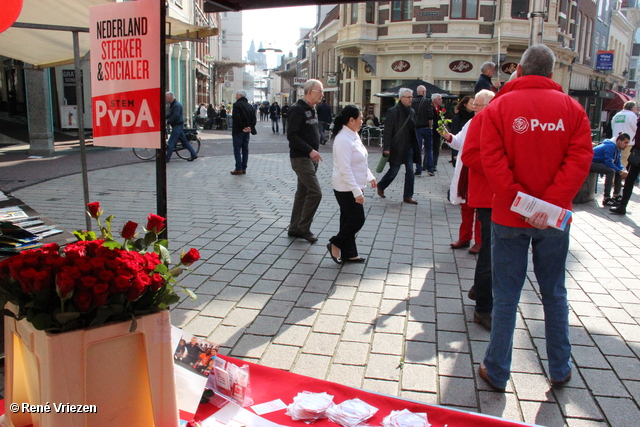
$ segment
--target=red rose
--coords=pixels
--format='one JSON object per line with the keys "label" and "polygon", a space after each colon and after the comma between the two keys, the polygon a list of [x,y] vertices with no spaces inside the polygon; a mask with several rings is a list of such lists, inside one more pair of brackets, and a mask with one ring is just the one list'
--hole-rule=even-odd
{"label": "red rose", "polygon": [[131,286],[131,279],[126,277],[118,276],[116,276],[114,283],[114,291],[118,293],[122,293],[127,291]]}
{"label": "red rose", "polygon": [[134,238],[136,234],[136,229],[138,225],[137,223],[130,221],[128,221],[124,226],[120,234],[124,239],[129,240]]}
{"label": "red rose", "polygon": [[108,283],[112,282],[115,278],[115,274],[111,271],[105,270],[106,271],[101,271],[98,275],[99,279],[103,282]]}
{"label": "red rose", "polygon": [[51,287],[51,270],[49,268],[36,272],[33,278],[33,288],[35,292],[39,292],[43,290],[47,289]]}
{"label": "red rose", "polygon": [[147,286],[151,285],[151,278],[147,275],[141,273],[131,282],[131,286],[127,292],[127,297],[130,301],[134,301],[138,299],[144,292],[146,290]]}
{"label": "red rose", "polygon": [[33,292],[33,288],[34,278],[37,272],[34,268],[24,268],[18,272],[18,280],[22,288],[25,293],[29,293]]}
{"label": "red rose", "polygon": [[188,266],[192,264],[200,259],[200,255],[198,251],[194,248],[191,248],[189,251],[181,256],[181,262],[183,265]]}
{"label": "red rose", "polygon": [[158,291],[165,284],[164,279],[161,275],[156,273],[152,276],[151,281],[151,289],[154,291]]}
{"label": "red rose", "polygon": [[56,280],[56,286],[58,294],[63,300],[69,297],[73,291],[75,286],[75,279],[67,273],[63,271],[57,275]]}
{"label": "red rose", "polygon": [[94,305],[99,307],[106,305],[109,294],[108,292],[109,286],[105,283],[98,283],[93,287]]}
{"label": "red rose", "polygon": [[79,288],[84,291],[88,291],[92,289],[95,285],[97,283],[97,279],[95,277],[89,276],[85,276],[80,279]]}
{"label": "red rose", "polygon": [[90,310],[92,306],[93,298],[92,293],[84,291],[80,291],[74,295],[74,303],[79,312],[86,312]]}
{"label": "red rose", "polygon": [[87,203],[88,213],[92,218],[98,218],[102,214],[102,210],[100,208],[100,203],[98,202]]}
{"label": "red rose", "polygon": [[45,244],[41,249],[43,253],[58,253],[60,249],[60,246],[56,243],[47,243],[49,244]]}
{"label": "red rose", "polygon": [[163,217],[150,213],[147,219],[147,221],[146,230],[155,232],[157,234],[163,229],[165,220]]}

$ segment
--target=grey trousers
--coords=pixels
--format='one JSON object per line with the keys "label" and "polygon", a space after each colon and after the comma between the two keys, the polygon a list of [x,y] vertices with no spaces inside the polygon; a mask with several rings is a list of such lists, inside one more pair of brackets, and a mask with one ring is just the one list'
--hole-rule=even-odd
{"label": "grey trousers", "polygon": [[310,227],[314,216],[319,206],[322,196],[321,188],[316,176],[318,165],[308,158],[290,158],[291,162],[292,168],[297,175],[298,180],[289,229],[291,231],[305,233],[310,231]]}

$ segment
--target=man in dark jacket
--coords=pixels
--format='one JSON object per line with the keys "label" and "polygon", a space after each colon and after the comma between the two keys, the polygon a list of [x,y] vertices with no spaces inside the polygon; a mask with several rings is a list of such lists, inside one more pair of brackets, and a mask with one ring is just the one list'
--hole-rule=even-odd
{"label": "man in dark jacket", "polygon": [[[411,106],[416,113],[416,123],[419,151],[421,153],[424,144],[425,156],[425,164],[429,175],[433,176],[432,131],[434,110],[431,104],[431,100],[426,97],[426,87],[421,85],[416,88],[417,96],[413,98]],[[416,166],[415,175],[421,175],[422,171],[422,162],[418,162]]]}
{"label": "man in dark jacket", "polygon": [[180,102],[177,100],[172,92],[167,92],[165,95],[165,100],[169,105],[169,111],[166,115],[167,122],[171,127],[171,131],[167,145],[166,163],[170,162],[171,156],[177,144],[178,140],[188,149],[191,155],[188,161],[192,161],[198,158],[197,154],[187,139],[183,129],[184,123],[183,108]]}
{"label": "man in dark jacket", "polygon": [[287,136],[289,142],[291,166],[298,178],[297,186],[288,233],[289,237],[298,237],[314,243],[318,240],[310,230],[311,223],[322,197],[321,187],[316,176],[317,167],[322,158],[318,151],[320,139],[318,128],[318,122],[315,107],[322,98],[324,93],[322,84],[319,80],[310,79],[303,85],[304,96],[288,110],[288,122],[289,126]]}
{"label": "man in dark jacket", "polygon": [[327,137],[326,132],[329,128],[331,121],[331,108],[327,105],[325,100],[322,100],[322,102],[316,106],[319,125],[320,137],[320,142],[322,145],[326,144],[328,138]]}
{"label": "man in dark jacket", "polygon": [[287,125],[288,112],[290,107],[289,106],[285,100],[281,110],[282,126],[283,134],[287,133],[286,129]]}
{"label": "man in dark jacket", "polygon": [[229,173],[233,175],[239,175],[246,174],[248,159],[248,147],[250,138],[250,134],[256,134],[256,117],[254,108],[249,104],[244,90],[239,90],[236,94],[236,101],[233,106],[232,113],[232,136],[235,161],[235,169]]}
{"label": "man in dark jacket", "polygon": [[474,94],[476,94],[481,90],[485,89],[490,90],[495,93],[499,90],[494,86],[491,80],[495,74],[496,63],[490,62],[486,62],[480,67],[481,74],[478,79],[474,87]]}
{"label": "man in dark jacket", "polygon": [[405,203],[415,204],[419,203],[412,198],[414,189],[414,163],[419,163],[421,159],[416,133],[416,113],[411,107],[413,97],[411,89],[401,88],[399,92],[400,101],[387,112],[383,140],[383,154],[389,157],[388,161],[390,169],[379,182],[377,192],[380,197],[385,198],[384,191],[397,176],[401,165],[405,164],[405,179],[403,199]]}

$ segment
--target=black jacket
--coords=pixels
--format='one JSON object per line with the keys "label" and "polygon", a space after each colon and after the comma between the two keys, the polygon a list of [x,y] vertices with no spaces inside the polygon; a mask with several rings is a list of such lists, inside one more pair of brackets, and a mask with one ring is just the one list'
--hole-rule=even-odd
{"label": "black jacket", "polygon": [[255,135],[257,133],[255,128],[256,122],[256,117],[254,108],[250,105],[245,97],[241,97],[233,104],[232,115],[232,135],[235,135],[243,133],[243,129],[247,127],[251,127],[251,134]]}
{"label": "black jacket", "polygon": [[[413,147],[413,161],[417,164],[421,164],[421,155],[416,134],[416,112],[411,108],[405,108],[400,101],[396,105],[388,110],[385,122],[383,137],[383,151],[390,151],[389,164],[398,165],[404,164],[406,154],[410,146]],[[407,112],[410,114],[408,121],[407,119]]]}
{"label": "black jacket", "polygon": [[464,109],[453,116],[452,122],[449,126],[450,133],[454,135],[458,134],[469,120],[473,118],[474,113],[467,110],[463,108]]}
{"label": "black jacket", "polygon": [[330,123],[331,121],[331,110],[329,106],[325,103],[323,102],[316,106],[318,120],[323,122]]}
{"label": "black jacket", "polygon": [[289,110],[290,109],[289,105],[284,105],[281,109],[281,114],[283,118],[286,118]]}
{"label": "black jacket", "polygon": [[269,107],[270,119],[273,120],[278,120],[280,116],[280,107],[277,105],[273,104]]}
{"label": "black jacket", "polygon": [[172,126],[179,125],[184,123],[183,110],[182,104],[175,99],[169,104],[169,111],[166,115],[167,123]]}
{"label": "black jacket", "polygon": [[290,154],[291,158],[309,157],[310,152],[319,148],[320,136],[317,117],[315,108],[307,103],[304,99],[300,99],[289,109],[287,125],[287,138],[289,142]]}
{"label": "black jacket", "polygon": [[488,75],[481,74],[478,79],[474,87],[474,94],[476,94],[481,90],[486,89],[491,91],[496,92],[496,90],[491,81],[491,79]]}
{"label": "black jacket", "polygon": [[419,95],[413,98],[411,107],[416,113],[416,124],[417,128],[429,128],[429,121],[434,120],[433,113],[434,115],[431,98],[429,98]]}

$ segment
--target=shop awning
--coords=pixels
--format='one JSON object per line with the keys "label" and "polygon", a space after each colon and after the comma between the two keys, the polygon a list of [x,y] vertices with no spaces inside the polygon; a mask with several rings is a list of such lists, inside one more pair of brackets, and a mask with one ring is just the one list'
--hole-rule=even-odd
{"label": "shop awning", "polygon": [[[12,27],[0,34],[0,55],[23,61],[39,68],[45,68],[74,62],[73,36],[67,31],[57,31],[39,30],[27,28]],[[35,24],[74,27],[80,29],[87,29],[89,24],[89,7],[114,2],[110,0],[24,0],[23,8],[17,22],[23,24]],[[218,29],[214,28],[190,25],[171,17],[167,17],[167,43],[177,42],[186,39],[198,39],[217,34]],[[89,51],[89,33],[80,31],[79,38],[81,55]]]}
{"label": "shop awning", "polygon": [[430,98],[432,94],[440,94],[444,98],[456,99],[459,97],[449,92],[423,80],[418,79],[413,81],[394,87],[387,89],[380,93],[376,93],[375,96],[380,97],[397,97],[400,89],[405,88],[411,89],[415,94],[417,87],[421,85],[426,87],[427,92],[426,96]]}
{"label": "shop awning", "polygon": [[345,3],[353,3],[353,0],[270,0],[267,2],[264,0],[204,0],[203,9],[204,13],[237,11],[258,9],[273,8],[301,6],[316,5],[333,5]]}
{"label": "shop awning", "polygon": [[613,98],[605,100],[603,104],[603,110],[613,111],[616,110],[622,110],[626,102],[632,100],[632,97],[626,94],[619,92],[611,90],[606,91],[613,94]]}

